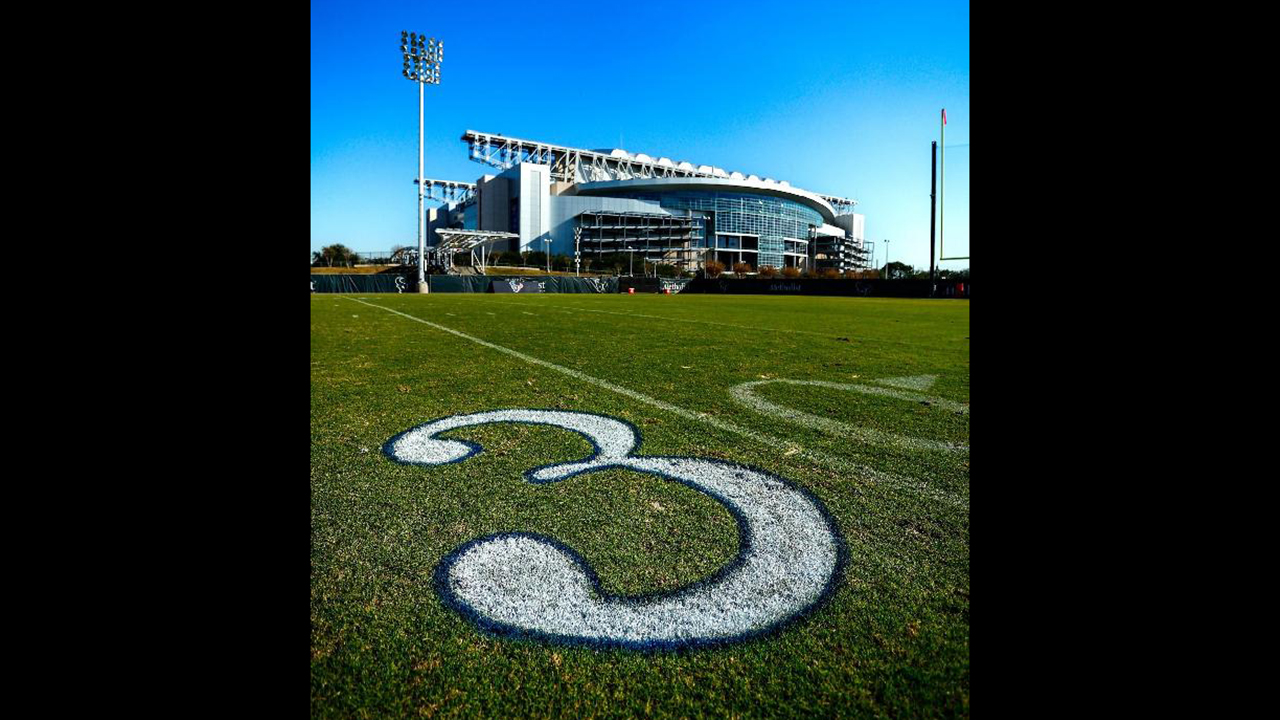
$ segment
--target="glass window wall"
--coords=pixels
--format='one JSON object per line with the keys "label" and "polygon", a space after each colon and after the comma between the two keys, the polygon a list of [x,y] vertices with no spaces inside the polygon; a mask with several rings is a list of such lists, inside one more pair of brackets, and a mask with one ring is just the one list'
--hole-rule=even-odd
{"label": "glass window wall", "polygon": [[[665,209],[676,211],[690,210],[708,217],[706,236],[709,240],[719,233],[735,233],[754,237],[741,237],[733,235],[720,235],[720,248],[747,249],[747,243],[758,244],[752,249],[758,249],[758,264],[779,267],[784,265],[783,250],[794,250],[796,246],[793,242],[787,247],[784,238],[809,238],[810,228],[822,225],[821,215],[815,210],[797,202],[771,196],[729,193],[682,191],[666,193],[621,193],[610,196],[656,201]],[[727,245],[730,240],[738,244]]]}

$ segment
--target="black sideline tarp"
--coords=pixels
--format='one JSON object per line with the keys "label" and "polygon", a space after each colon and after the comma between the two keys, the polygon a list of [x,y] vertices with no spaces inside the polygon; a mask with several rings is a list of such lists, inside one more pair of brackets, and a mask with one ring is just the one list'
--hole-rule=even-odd
{"label": "black sideline tarp", "polygon": [[933,297],[969,298],[969,284],[956,282],[933,282],[926,280],[893,280],[799,279],[727,279],[723,278],[715,279],[698,278],[690,282],[683,292],[700,293],[787,295],[820,296],[906,297],[919,298],[931,297],[931,285],[935,286],[932,293]]}
{"label": "black sideline tarp", "polygon": [[400,275],[380,274],[311,274],[311,292],[324,293],[412,293],[417,291],[417,278]]}
{"label": "black sideline tarp", "polygon": [[[430,292],[457,293],[515,292],[517,285],[523,292],[570,293],[619,293],[618,277],[588,278],[564,276],[525,276],[505,277],[429,275],[427,279]],[[311,274],[311,292],[326,293],[417,293],[417,277],[385,274]]]}

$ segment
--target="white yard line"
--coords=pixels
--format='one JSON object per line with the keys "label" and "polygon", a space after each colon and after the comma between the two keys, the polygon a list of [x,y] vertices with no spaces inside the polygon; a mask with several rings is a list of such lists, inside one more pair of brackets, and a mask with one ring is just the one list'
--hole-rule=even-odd
{"label": "white yard line", "polygon": [[399,311],[353,298],[346,299],[389,312],[538,366],[544,367],[663,410],[678,416],[745,437],[770,448],[781,451],[785,448],[811,461],[849,471],[868,481],[914,491],[926,497],[968,510],[968,499],[952,493],[928,487],[926,483],[881,471],[822,452],[806,448],[786,439],[755,431],[727,421],[701,413],[697,413],[576,370],[547,361]]}
{"label": "white yard line", "polygon": [[770,402],[755,394],[755,389],[763,385],[782,383],[801,386],[816,386],[831,389],[892,397],[915,403],[925,403],[952,412],[967,414],[968,407],[939,398],[927,397],[884,388],[853,383],[838,383],[826,381],[800,380],[778,378],[746,382],[732,387],[729,392],[735,400],[757,412],[822,430],[836,437],[852,439],[865,444],[888,446],[914,450],[967,451],[968,447],[881,431],[873,427],[864,427],[802,412],[792,408]]}

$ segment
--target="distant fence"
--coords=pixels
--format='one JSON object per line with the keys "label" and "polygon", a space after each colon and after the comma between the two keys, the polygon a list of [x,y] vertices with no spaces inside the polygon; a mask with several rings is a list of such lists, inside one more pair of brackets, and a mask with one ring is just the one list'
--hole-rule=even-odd
{"label": "distant fence", "polygon": [[[589,278],[558,276],[514,276],[508,277],[482,276],[428,275],[427,279],[430,292],[454,293],[480,293],[497,292],[532,293],[619,293],[619,278]],[[412,275],[372,274],[312,274],[311,279],[311,292],[322,293],[417,293],[417,278]]]}
{"label": "distant fence", "polygon": [[[637,293],[657,293],[668,289],[673,293],[752,294],[780,295],[939,298],[969,298],[969,282],[913,280],[775,279],[682,279],[627,277],[588,278],[565,276],[480,276],[428,275],[430,292],[457,293],[624,293],[633,287]],[[417,281],[414,275],[384,274],[312,274],[311,280],[312,293],[417,293]]]}
{"label": "distant fence", "polygon": [[882,280],[878,279],[856,280],[834,279],[713,279],[699,278],[692,280],[683,291],[687,293],[751,294],[821,296],[906,297],[922,298],[932,297],[946,297],[969,298],[969,282],[949,282],[922,280]]}

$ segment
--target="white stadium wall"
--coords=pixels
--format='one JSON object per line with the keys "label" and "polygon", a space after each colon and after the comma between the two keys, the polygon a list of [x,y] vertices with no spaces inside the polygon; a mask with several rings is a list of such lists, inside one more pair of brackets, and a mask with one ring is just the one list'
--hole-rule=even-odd
{"label": "white stadium wall", "polygon": [[513,191],[519,202],[518,229],[512,227],[511,232],[517,232],[520,237],[520,251],[539,251],[544,250],[543,238],[548,237],[551,221],[550,198],[550,166],[521,163],[501,175],[512,179]]}

